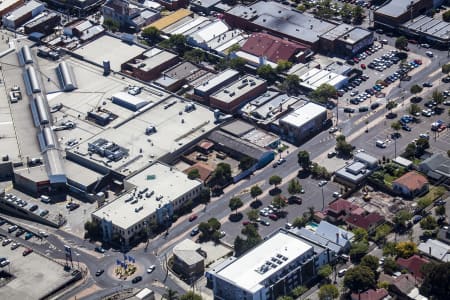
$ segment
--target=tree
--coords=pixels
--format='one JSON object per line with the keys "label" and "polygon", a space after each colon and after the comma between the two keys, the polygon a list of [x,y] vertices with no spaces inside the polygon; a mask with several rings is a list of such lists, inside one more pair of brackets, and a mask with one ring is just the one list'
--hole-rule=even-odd
{"label": "tree", "polygon": [[240,45],[236,43],[237,44],[234,44],[228,48],[228,53],[231,53],[239,51],[241,47]]}
{"label": "tree", "polygon": [[258,218],[258,211],[254,209],[251,210],[247,212],[247,216],[250,221],[255,222]]}
{"label": "tree", "polygon": [[379,259],[375,256],[371,255],[367,255],[362,258],[361,263],[360,265],[365,266],[366,266],[371,269],[375,274],[377,270],[379,265]]}
{"label": "tree", "polygon": [[296,287],[291,291],[291,293],[296,299],[306,292],[307,290],[308,292],[308,288],[304,286],[301,285]]}
{"label": "tree", "polygon": [[344,286],[353,292],[362,291],[375,287],[376,284],[375,275],[371,269],[365,266],[358,265],[352,268],[347,271],[344,278]]}
{"label": "tree", "polygon": [[402,156],[408,159],[413,159],[415,158],[416,150],[416,144],[414,143],[409,143],[405,149],[405,151]]}
{"label": "tree", "polygon": [[166,291],[162,296],[163,299],[170,300],[178,300],[179,298],[177,294],[178,294],[178,292],[169,288],[167,289],[166,290]]}
{"label": "tree", "polygon": [[251,167],[255,165],[256,161],[255,159],[245,155],[240,159],[239,166],[237,167],[243,171],[250,169]]}
{"label": "tree", "polygon": [[388,256],[388,255],[392,256],[396,256],[397,254],[396,248],[397,244],[394,242],[386,242],[383,248],[383,255]]}
{"label": "tree", "polygon": [[392,123],[391,126],[392,129],[397,132],[398,131],[401,129],[401,125],[399,121],[396,121]]}
{"label": "tree", "polygon": [[411,219],[412,215],[406,210],[399,210],[394,217],[393,221],[396,228],[405,228],[406,226],[406,222]]}
{"label": "tree", "polygon": [[274,186],[274,188],[278,188],[276,187],[282,182],[282,178],[281,177],[277,175],[274,175],[269,178],[269,184]]}
{"label": "tree", "polygon": [[201,190],[199,195],[198,198],[199,202],[203,204],[207,204],[210,201],[211,197],[211,189],[207,187],[206,187]]}
{"label": "tree", "polygon": [[390,111],[398,105],[396,102],[391,100],[392,101],[388,101],[386,105],[386,109]]}
{"label": "tree", "polygon": [[267,65],[263,65],[257,69],[257,75],[266,80],[269,84],[273,84],[277,79],[277,74],[276,72],[270,65],[266,64]]}
{"label": "tree", "polygon": [[352,11],[353,21],[353,22],[357,24],[361,23],[364,17],[364,11],[361,6],[355,5]]}
{"label": "tree", "polygon": [[344,22],[349,23],[351,21],[352,17],[352,7],[347,3],[345,3],[341,8],[340,14]]}
{"label": "tree", "polygon": [[294,300],[292,297],[288,296],[281,296],[276,299],[278,300]]}
{"label": "tree", "polygon": [[354,236],[354,240],[358,242],[365,241],[369,240],[368,239],[368,233],[365,229],[361,228],[355,228],[353,231]]}
{"label": "tree", "polygon": [[141,34],[144,39],[153,43],[159,40],[160,40],[160,32],[156,27],[152,26],[151,27],[147,27],[143,30]]}
{"label": "tree", "polygon": [[240,57],[236,57],[229,60],[227,66],[238,71],[241,73],[242,73],[245,71],[245,67],[246,63],[245,59],[244,59]]}
{"label": "tree", "polygon": [[321,285],[318,296],[320,300],[329,300],[336,299],[339,297],[339,293],[338,288],[334,285],[331,284]]}
{"label": "tree", "polygon": [[291,180],[288,185],[288,193],[292,195],[295,195],[299,193],[302,189],[300,182],[296,179],[295,178]]}
{"label": "tree", "polygon": [[395,47],[399,49],[403,49],[407,47],[408,45],[408,40],[405,36],[401,36],[397,38],[395,42]]}
{"label": "tree", "polygon": [[283,72],[291,68],[293,63],[287,60],[278,60],[276,70],[278,73]]}
{"label": "tree", "polygon": [[279,195],[278,195],[274,197],[272,201],[272,205],[276,206],[274,207],[284,208],[286,205],[286,203],[284,199]]}
{"label": "tree", "polygon": [[353,242],[349,253],[352,260],[353,261],[359,261],[363,256],[367,254],[369,249],[367,241],[362,241],[358,242]]}
{"label": "tree", "polygon": [[305,226],[308,222],[309,221],[308,218],[301,216],[303,217],[296,217],[293,221],[292,223],[293,227],[300,228]]}
{"label": "tree", "polygon": [[432,99],[438,103],[439,104],[440,104],[444,101],[444,97],[442,93],[438,89],[434,89],[433,93],[432,94]]}
{"label": "tree", "polygon": [[433,216],[429,215],[430,216],[427,216],[420,221],[420,227],[425,230],[434,230],[438,225],[436,220]]}
{"label": "tree", "polygon": [[120,27],[120,23],[110,18],[105,18],[103,22],[103,25],[109,30],[114,32],[118,30]]}
{"label": "tree", "polygon": [[353,149],[353,146],[347,142],[346,143],[346,138],[345,136],[341,134],[336,137],[336,150],[345,156],[349,156],[351,153]]}
{"label": "tree", "polygon": [[237,215],[237,211],[241,206],[242,208],[243,204],[242,200],[238,197],[233,197],[230,199],[229,206],[230,210],[234,210],[236,215]]}
{"label": "tree", "polygon": [[446,211],[446,207],[444,206],[437,206],[435,209],[435,211],[436,215],[441,216],[445,215]]}
{"label": "tree", "polygon": [[298,164],[301,166],[303,170],[309,170],[311,165],[310,156],[308,151],[302,150],[303,151],[299,151],[297,155],[298,160]]}
{"label": "tree", "polygon": [[336,96],[337,92],[334,86],[333,86],[329,84],[325,83],[320,85],[317,89],[310,93],[310,97],[314,100],[320,103],[327,103],[329,99],[329,98],[334,97]]}
{"label": "tree", "polygon": [[180,297],[180,300],[201,300],[203,299],[200,295],[196,294],[192,291],[190,291]]}
{"label": "tree", "polygon": [[450,22],[450,10],[448,10],[442,14],[443,21],[448,22]]}
{"label": "tree", "polygon": [[398,255],[399,256],[404,258],[408,258],[414,254],[418,252],[417,246],[414,242],[410,241],[404,241],[398,243],[395,248]]}
{"label": "tree", "polygon": [[181,55],[183,55],[186,48],[186,39],[184,35],[180,34],[174,34],[173,36],[172,34],[168,40],[169,47],[174,50]]}
{"label": "tree", "polygon": [[383,225],[377,227],[374,239],[378,242],[384,242],[386,238],[387,235],[392,231],[392,227],[391,226],[387,224],[383,224]]}
{"label": "tree", "polygon": [[326,264],[322,266],[318,269],[318,276],[319,276],[324,279],[329,277],[332,273],[333,272],[332,267],[328,264]]}
{"label": "tree", "polygon": [[192,180],[200,177],[200,174],[198,169],[195,168],[191,170],[188,173],[188,178]]}
{"label": "tree", "polygon": [[383,265],[383,269],[385,273],[393,275],[391,274],[395,273],[398,269],[398,266],[394,259],[393,259],[389,257],[387,259],[386,257]]}
{"label": "tree", "polygon": [[219,163],[211,175],[211,180],[210,178],[209,183],[211,186],[218,185],[222,186],[227,184],[227,183],[231,181],[232,176],[231,175],[231,168],[229,164],[225,163]]}
{"label": "tree", "polygon": [[423,88],[419,85],[416,84],[412,86],[411,85],[410,92],[415,95],[421,92],[422,92]]}
{"label": "tree", "polygon": [[186,51],[184,54],[184,59],[197,64],[205,60],[205,54],[202,50],[196,49],[191,49],[193,50]]}
{"label": "tree", "polygon": [[437,263],[429,264],[423,271],[424,275],[424,280],[420,290],[424,295],[433,296],[433,299],[442,300],[446,300],[450,294],[450,262],[446,262],[442,263]]}
{"label": "tree", "polygon": [[289,76],[288,74],[283,82],[282,87],[282,88],[287,94],[292,95],[297,95],[299,91],[300,87],[300,80],[298,76],[294,74],[289,74]]}
{"label": "tree", "polygon": [[242,229],[242,234],[246,235],[246,239],[241,238],[239,235],[235,238],[234,244],[235,256],[239,256],[251,249],[260,243],[262,240],[255,226],[251,224],[249,224]]}
{"label": "tree", "polygon": [[419,105],[413,103],[413,104],[410,105],[409,109],[409,113],[413,115],[414,115],[421,112],[421,109]]}
{"label": "tree", "polygon": [[[450,64],[444,64],[441,68],[442,73],[446,74],[450,73]],[[450,12],[449,10],[448,12]]]}
{"label": "tree", "polygon": [[251,197],[255,199],[255,201],[257,197],[263,193],[262,189],[257,185],[255,185],[251,187],[250,192]]}

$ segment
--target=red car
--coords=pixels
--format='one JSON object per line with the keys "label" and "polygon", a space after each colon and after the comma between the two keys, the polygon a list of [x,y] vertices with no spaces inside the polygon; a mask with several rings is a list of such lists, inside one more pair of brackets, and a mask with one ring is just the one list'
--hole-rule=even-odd
{"label": "red car", "polygon": [[197,219],[198,216],[194,214],[195,215],[191,215],[189,218],[190,223],[191,222]]}
{"label": "red car", "polygon": [[269,217],[271,219],[275,221],[278,220],[278,216],[275,214],[269,214],[268,218]]}
{"label": "red car", "polygon": [[353,60],[356,64],[357,63],[360,61],[357,57],[354,57]]}
{"label": "red car", "polygon": [[248,221],[244,221],[243,220],[242,225],[246,226],[251,223],[249,222],[251,221],[246,220]]}
{"label": "red car", "polygon": [[24,256],[26,256],[33,252],[33,249],[29,248],[28,248],[24,250],[22,254]]}
{"label": "red car", "polygon": [[414,62],[419,65],[423,64],[421,63],[423,62],[419,59],[415,59]]}
{"label": "red car", "polygon": [[360,65],[362,69],[366,69],[366,65],[364,64],[362,64]]}

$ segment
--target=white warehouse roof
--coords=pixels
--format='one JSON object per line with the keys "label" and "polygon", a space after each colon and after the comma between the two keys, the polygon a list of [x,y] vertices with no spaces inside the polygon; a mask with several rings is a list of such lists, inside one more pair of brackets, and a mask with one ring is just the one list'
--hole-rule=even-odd
{"label": "white warehouse roof", "polygon": [[149,102],[141,98],[137,97],[125,92],[120,92],[118,93],[113,95],[112,98],[112,102],[116,104],[124,107],[131,110],[136,111],[148,104]]}
{"label": "white warehouse roof", "polygon": [[326,108],[320,105],[310,102],[292,112],[285,117],[280,120],[282,122],[298,128],[300,128],[311,120],[326,112]]}
{"label": "white warehouse roof", "polygon": [[[284,268],[297,258],[313,248],[298,237],[283,231],[280,231],[267,240],[232,263],[217,273],[217,275],[229,282],[250,292],[258,291],[267,279],[275,273]],[[264,262],[269,260],[278,254],[286,258],[282,260],[281,264],[277,268],[272,268],[264,273],[256,271]]]}

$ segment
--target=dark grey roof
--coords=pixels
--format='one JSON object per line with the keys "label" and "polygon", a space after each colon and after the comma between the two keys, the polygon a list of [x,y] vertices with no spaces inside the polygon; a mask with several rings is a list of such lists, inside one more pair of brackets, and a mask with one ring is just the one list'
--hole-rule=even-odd
{"label": "dark grey roof", "polygon": [[445,176],[450,177],[450,159],[443,154],[441,153],[435,153],[430,157],[425,160],[421,163],[419,165],[420,169],[423,171],[427,172],[432,171],[438,174]]}
{"label": "dark grey roof", "polygon": [[208,137],[208,139],[218,144],[220,144],[228,148],[248,156],[257,160],[258,160],[268,151],[264,149],[238,138],[221,131],[216,130],[211,133]]}
{"label": "dark grey roof", "polygon": [[328,248],[336,253],[340,252],[342,247],[332,242],[325,238],[320,236],[313,232],[305,228],[299,228],[301,229],[297,229],[293,230],[293,233],[301,237],[301,238],[311,242],[319,245],[322,247]]}
{"label": "dark grey roof", "polygon": [[220,129],[232,135],[237,137],[241,137],[255,128],[254,126],[250,124],[240,120],[236,120],[232,122],[227,124]]}
{"label": "dark grey roof", "polygon": [[315,18],[311,15],[292,10],[284,5],[271,1],[259,1],[249,6],[237,5],[226,13],[233,15],[249,20],[258,25],[284,34],[313,44],[319,40],[319,36],[335,27],[334,24],[321,20]]}
{"label": "dark grey roof", "polygon": [[414,19],[403,24],[402,23],[402,27],[406,28],[410,31],[428,35],[437,38],[449,40],[450,23],[430,17],[422,15]]}

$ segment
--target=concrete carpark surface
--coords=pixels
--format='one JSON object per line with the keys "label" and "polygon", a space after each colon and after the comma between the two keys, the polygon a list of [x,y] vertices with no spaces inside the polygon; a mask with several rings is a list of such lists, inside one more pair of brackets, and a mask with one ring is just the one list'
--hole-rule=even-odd
{"label": "concrete carpark surface", "polygon": [[0,248],[0,257],[6,257],[11,263],[3,268],[15,277],[0,288],[2,289],[1,295],[2,299],[38,299],[43,297],[48,293],[72,279],[71,272],[64,271],[63,266],[38,254],[33,252],[26,256],[21,255],[25,248],[21,246],[15,250],[11,250],[11,244]]}

